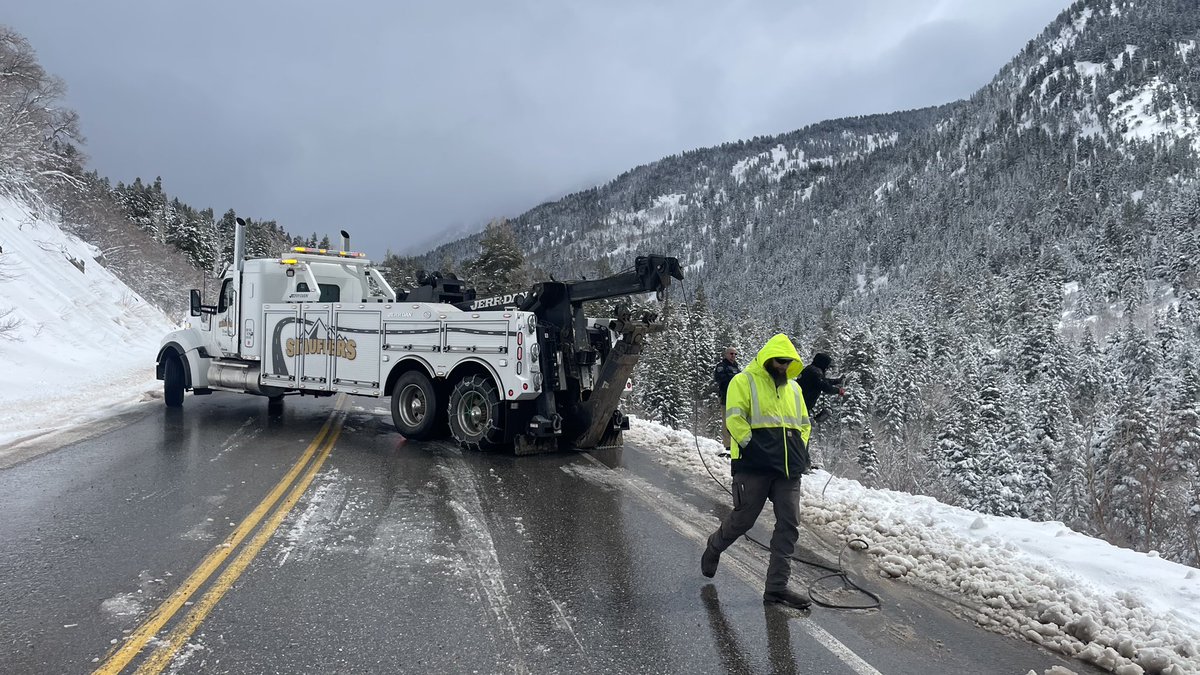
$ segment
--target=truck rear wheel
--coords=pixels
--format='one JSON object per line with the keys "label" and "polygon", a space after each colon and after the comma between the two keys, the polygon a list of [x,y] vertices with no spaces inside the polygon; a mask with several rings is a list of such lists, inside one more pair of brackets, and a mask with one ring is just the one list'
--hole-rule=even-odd
{"label": "truck rear wheel", "polygon": [[425,440],[432,437],[437,421],[437,396],[434,386],[426,375],[418,371],[411,371],[401,375],[393,389],[391,401],[391,410],[394,425],[401,434],[410,439],[417,440]]}
{"label": "truck rear wheel", "polygon": [[170,354],[165,357],[163,382],[164,400],[166,406],[170,408],[179,408],[183,404],[185,389],[185,381],[182,360],[178,355]]}
{"label": "truck rear wheel", "polygon": [[461,380],[455,385],[450,397],[449,406],[449,423],[451,434],[465,448],[477,450],[487,450],[495,448],[503,441],[503,431],[499,395],[492,380],[479,375],[472,375]]}

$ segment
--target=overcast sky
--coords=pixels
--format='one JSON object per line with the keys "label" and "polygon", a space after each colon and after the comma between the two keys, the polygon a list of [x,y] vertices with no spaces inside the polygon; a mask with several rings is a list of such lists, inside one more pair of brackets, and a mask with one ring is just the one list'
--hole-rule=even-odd
{"label": "overcast sky", "polygon": [[517,215],[539,203],[609,180],[623,171],[670,154],[749,137],[787,132],[820,120],[935,105],[971,95],[1069,4],[1069,0],[752,0],[727,2],[610,0],[339,2],[17,0],[0,11],[0,20],[29,38],[45,68],[68,83],[68,105],[79,112],[92,167],[115,181],[162,176],[167,192],[194,206],[277,220],[292,234],[351,232],[355,248],[378,258],[387,249],[405,253],[459,229],[478,229],[492,217]]}

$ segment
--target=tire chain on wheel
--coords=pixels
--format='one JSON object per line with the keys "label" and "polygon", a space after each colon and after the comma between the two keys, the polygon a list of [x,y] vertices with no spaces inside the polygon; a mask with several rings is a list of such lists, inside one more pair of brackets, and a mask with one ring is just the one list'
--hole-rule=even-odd
{"label": "tire chain on wheel", "polygon": [[[490,380],[479,375],[472,375],[459,381],[455,386],[450,396],[447,408],[451,433],[457,442],[466,449],[484,451],[492,449],[503,441],[503,429],[497,424],[501,411],[501,403],[498,390]],[[473,389],[488,399],[489,412],[488,419],[488,428],[479,439],[469,440],[458,426],[457,418],[454,408],[462,399],[468,388]]]}

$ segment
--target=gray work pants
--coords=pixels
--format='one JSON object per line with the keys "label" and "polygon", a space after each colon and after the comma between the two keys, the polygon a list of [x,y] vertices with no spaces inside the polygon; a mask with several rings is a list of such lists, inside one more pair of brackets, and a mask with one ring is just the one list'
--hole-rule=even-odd
{"label": "gray work pants", "polygon": [[773,592],[786,589],[790,574],[790,557],[793,553],[799,532],[798,513],[799,509],[800,477],[788,478],[777,474],[740,472],[733,475],[732,487],[734,508],[708,540],[708,545],[722,553],[753,526],[768,498],[773,502],[776,523],[770,544],[770,560],[766,575],[765,592]]}

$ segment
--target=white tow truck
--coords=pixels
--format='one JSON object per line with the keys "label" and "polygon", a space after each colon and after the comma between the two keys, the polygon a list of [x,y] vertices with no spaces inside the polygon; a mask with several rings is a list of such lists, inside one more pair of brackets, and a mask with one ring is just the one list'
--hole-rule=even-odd
{"label": "white tow truck", "polygon": [[406,437],[422,441],[449,433],[463,446],[475,449],[511,447],[520,455],[566,447],[585,449],[618,445],[629,423],[617,408],[647,334],[661,329],[653,313],[634,318],[628,309],[620,307],[612,319],[589,320],[582,311],[583,302],[653,292],[663,296],[672,278],[683,279],[677,258],[658,256],[638,257],[632,271],[603,279],[538,283],[525,294],[479,299],[455,276],[428,275],[413,291],[397,293],[363,254],[346,252],[347,234],[341,252],[298,247],[286,258],[244,259],[244,222],[237,220],[233,264],[224,276],[216,305],[205,305],[200,290],[191,290],[191,322],[163,338],[155,371],[163,383],[165,404],[171,408],[181,407],[188,389],[199,396],[218,390],[267,396],[274,407],[288,394],[327,396],[337,393],[390,398],[393,424]]}

